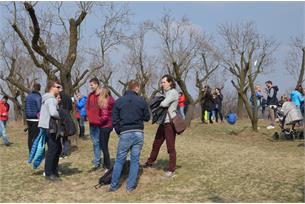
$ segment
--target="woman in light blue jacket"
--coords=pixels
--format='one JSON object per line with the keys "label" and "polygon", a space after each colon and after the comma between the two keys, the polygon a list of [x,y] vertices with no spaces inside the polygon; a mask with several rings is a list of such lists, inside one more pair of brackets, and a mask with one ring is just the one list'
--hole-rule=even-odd
{"label": "woman in light blue jacket", "polygon": [[303,89],[301,85],[300,84],[296,86],[295,90],[292,91],[290,95],[291,101],[295,103],[297,107],[299,107],[300,108],[302,103],[304,103],[304,98]]}

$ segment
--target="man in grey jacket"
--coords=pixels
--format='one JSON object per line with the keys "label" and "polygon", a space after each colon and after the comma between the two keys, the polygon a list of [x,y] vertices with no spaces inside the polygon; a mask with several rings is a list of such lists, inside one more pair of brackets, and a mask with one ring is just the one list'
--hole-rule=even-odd
{"label": "man in grey jacket", "polygon": [[43,95],[38,126],[40,128],[46,129],[47,136],[46,140],[48,147],[46,154],[45,163],[45,173],[46,179],[51,181],[55,181],[59,180],[58,167],[59,158],[61,151],[61,145],[60,138],[56,137],[57,127],[56,120],[60,119],[59,118],[58,105],[56,98],[59,94],[59,91],[61,87],[58,82],[52,81],[48,81],[46,89],[47,93]]}

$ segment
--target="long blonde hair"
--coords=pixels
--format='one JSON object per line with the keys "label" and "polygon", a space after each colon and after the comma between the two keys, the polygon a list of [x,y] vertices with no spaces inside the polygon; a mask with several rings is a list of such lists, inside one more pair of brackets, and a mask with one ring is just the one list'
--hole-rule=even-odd
{"label": "long blonde hair", "polygon": [[108,98],[110,95],[110,90],[108,88],[104,87],[103,86],[102,90],[99,95],[98,102],[99,106],[102,107],[107,107],[108,105]]}

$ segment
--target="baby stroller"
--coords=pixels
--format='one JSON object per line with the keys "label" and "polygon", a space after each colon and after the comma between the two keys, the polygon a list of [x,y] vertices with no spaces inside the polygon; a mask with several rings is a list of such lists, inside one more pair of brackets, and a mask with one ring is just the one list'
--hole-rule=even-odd
{"label": "baby stroller", "polygon": [[299,139],[303,139],[304,138],[304,134],[303,132],[299,132],[295,129],[295,125],[298,123],[302,122],[304,119],[300,109],[292,102],[286,102],[281,106],[283,107],[279,107],[276,112],[278,117],[281,130],[281,132],[280,133],[276,132],[274,133],[273,138],[275,140],[281,139],[288,140],[293,140],[299,138]]}

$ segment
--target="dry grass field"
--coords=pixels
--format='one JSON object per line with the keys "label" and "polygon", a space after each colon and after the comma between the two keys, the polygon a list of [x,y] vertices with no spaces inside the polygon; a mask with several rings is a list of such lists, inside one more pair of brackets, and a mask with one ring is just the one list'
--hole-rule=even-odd
{"label": "dry grass field", "polygon": [[[219,124],[202,126],[198,121],[194,121],[191,127],[181,136],[177,136],[177,175],[173,178],[164,177],[164,170],[167,166],[168,158],[165,145],[163,145],[156,164],[150,169],[144,169],[140,175],[138,187],[133,193],[129,194],[125,192],[126,179],[118,192],[108,193],[108,186],[104,186],[98,189],[93,188],[103,173],[102,170],[90,172],[92,156],[93,158],[91,139],[79,140],[70,157],[60,160],[61,182],[51,183],[45,180],[43,176],[43,164],[35,172],[27,162],[28,155],[27,144],[27,137],[23,131],[23,125],[9,122],[7,131],[13,144],[9,147],[0,144],[0,202],[7,202],[304,202],[304,140],[288,141],[271,141],[274,130],[266,130],[266,123],[260,122],[260,132],[254,133],[250,130],[250,121],[238,121],[237,125]],[[147,123],[145,131],[145,141],[141,156],[141,165],[145,162],[150,152],[152,143],[157,126]],[[114,160],[118,138],[113,132],[109,141],[111,158]]]}

